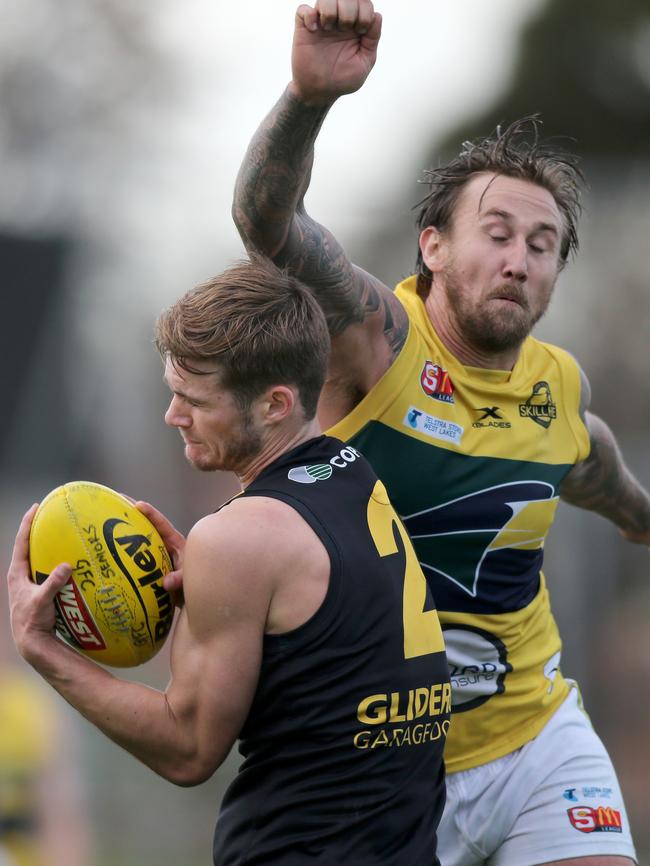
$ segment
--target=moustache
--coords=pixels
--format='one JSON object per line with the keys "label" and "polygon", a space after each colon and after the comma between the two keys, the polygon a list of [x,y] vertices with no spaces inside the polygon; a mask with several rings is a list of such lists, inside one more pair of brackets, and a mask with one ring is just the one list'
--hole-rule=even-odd
{"label": "moustache", "polygon": [[516,303],[524,309],[528,309],[529,305],[528,301],[524,293],[516,286],[508,284],[503,284],[499,289],[490,294],[487,300],[498,299],[504,299]]}

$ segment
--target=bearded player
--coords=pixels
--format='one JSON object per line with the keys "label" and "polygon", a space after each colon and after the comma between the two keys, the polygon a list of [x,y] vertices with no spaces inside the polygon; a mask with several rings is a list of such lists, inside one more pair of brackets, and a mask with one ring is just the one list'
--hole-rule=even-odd
{"label": "bearded player", "polygon": [[[254,137],[238,177],[232,213],[246,246],[284,265],[310,287],[326,314],[332,339],[330,370],[318,413],[330,432],[362,450],[382,479],[411,536],[440,610],[452,678],[454,714],[446,749],[448,799],[439,835],[442,866],[531,866],[561,862],[568,866],[628,866],[636,858],[623,801],[610,759],[582,709],[577,688],[559,671],[560,643],[542,571],[543,545],[560,498],[609,518],[631,542],[650,544],[650,498],[626,467],[609,427],[589,411],[589,384],[575,361],[565,351],[528,336],[548,305],[559,273],[576,247],[581,177],[572,158],[539,143],[535,123],[522,121],[482,141],[465,144],[456,159],[430,172],[430,192],[420,206],[417,272],[392,291],[377,278],[353,266],[334,237],[304,209],[318,132],[335,100],[362,87],[375,61],[382,21],[368,0],[318,0],[315,7],[300,6],[296,15],[291,82]],[[429,105],[439,83],[422,85],[422,96]]]}

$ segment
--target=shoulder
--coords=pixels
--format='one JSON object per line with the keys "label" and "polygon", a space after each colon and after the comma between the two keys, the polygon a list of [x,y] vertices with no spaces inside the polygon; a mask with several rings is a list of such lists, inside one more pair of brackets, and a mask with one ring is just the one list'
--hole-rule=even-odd
{"label": "shoulder", "polygon": [[537,354],[542,357],[546,357],[550,361],[562,366],[579,369],[579,365],[576,359],[570,352],[555,344],[538,339],[532,336],[526,338],[525,344],[528,348],[528,351]]}
{"label": "shoulder", "polygon": [[579,412],[582,417],[591,402],[591,389],[589,381],[583,369],[577,359],[568,351],[554,344],[542,341],[529,336],[526,341],[528,352],[540,358],[547,364],[556,368],[560,377],[573,389],[579,394]]}
{"label": "shoulder", "polygon": [[267,607],[272,595],[284,581],[297,572],[322,544],[314,532],[296,510],[284,502],[271,497],[254,495],[236,498],[220,510],[199,520],[189,533],[185,551],[184,574],[184,589],[186,600],[192,606],[193,599],[200,604],[213,597],[248,600],[253,598],[256,604]]}

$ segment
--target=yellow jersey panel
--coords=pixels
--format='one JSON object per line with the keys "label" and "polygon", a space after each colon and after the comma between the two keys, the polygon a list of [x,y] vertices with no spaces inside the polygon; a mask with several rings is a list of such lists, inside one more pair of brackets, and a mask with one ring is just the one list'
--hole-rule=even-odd
{"label": "yellow jersey panel", "polygon": [[40,866],[41,862],[35,842],[38,819],[36,800],[36,787],[44,766],[50,757],[52,746],[52,716],[51,705],[42,688],[28,676],[16,671],[10,670],[0,674],[0,840],[12,857],[11,862],[21,866]]}
{"label": "yellow jersey panel", "polygon": [[415,290],[414,276],[397,286],[396,293],[408,313],[410,324],[405,346],[389,369],[353,411],[327,432],[356,446],[370,461],[385,486],[414,543],[418,558],[432,589],[445,637],[453,691],[453,716],[445,753],[448,772],[466,769],[507,754],[535,736],[568,693],[559,668],[561,646],[542,573],[544,543],[556,511],[561,482],[569,470],[589,454],[589,435],[579,415],[581,382],[578,366],[569,354],[554,346],[527,337],[513,371],[495,371],[462,366],[440,341]]}

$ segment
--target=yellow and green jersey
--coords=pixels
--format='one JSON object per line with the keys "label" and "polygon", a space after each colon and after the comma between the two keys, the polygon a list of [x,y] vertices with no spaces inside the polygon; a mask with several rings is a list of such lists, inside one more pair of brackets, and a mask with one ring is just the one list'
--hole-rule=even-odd
{"label": "yellow and green jersey", "polygon": [[42,863],[36,842],[38,826],[37,786],[45,765],[50,760],[52,745],[52,715],[50,703],[33,679],[12,669],[0,673],[0,844],[4,846],[10,856],[10,863],[19,866],[38,866]]}
{"label": "yellow and green jersey", "polygon": [[544,543],[558,503],[560,483],[571,468],[589,454],[589,436],[579,414],[580,374],[576,362],[564,350],[528,337],[513,371],[496,371],[462,366],[440,341],[415,290],[414,276],[399,284],[395,292],[409,314],[410,326],[406,343],[391,367],[352,412],[327,432],[357,447],[371,462],[409,532],[433,592],[444,631],[453,689],[453,716],[445,752],[447,771],[465,770],[513,751],[536,735],[567,694],[568,687],[559,670],[561,642],[551,610],[542,569]]}

